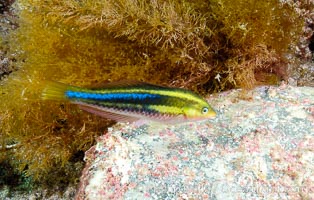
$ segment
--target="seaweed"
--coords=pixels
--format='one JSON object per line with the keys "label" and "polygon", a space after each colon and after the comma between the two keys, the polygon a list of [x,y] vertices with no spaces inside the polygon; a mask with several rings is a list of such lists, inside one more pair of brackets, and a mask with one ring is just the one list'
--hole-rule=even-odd
{"label": "seaweed", "polygon": [[276,0],[259,1],[253,0],[240,0],[236,2],[229,0],[192,1],[180,0],[157,0],[153,1],[131,0],[67,0],[63,1],[17,0],[15,5],[19,19],[19,28],[10,33],[10,50],[16,54],[21,69],[12,73],[7,80],[2,82],[0,97],[0,129],[2,149],[11,142],[15,145],[12,162],[19,169],[36,180],[43,180],[48,174],[57,170],[65,170],[64,173],[68,173],[70,160],[77,152],[85,151],[93,145],[97,136],[105,132],[112,122],[86,113],[64,102],[43,102],[40,97],[46,80],[54,80],[78,86],[90,86],[125,79],[131,79],[179,87],[185,87],[203,94],[240,87],[250,88],[260,84],[275,84],[286,77],[286,53],[293,50],[292,45],[296,43],[302,30],[303,20],[294,9],[294,5]]}

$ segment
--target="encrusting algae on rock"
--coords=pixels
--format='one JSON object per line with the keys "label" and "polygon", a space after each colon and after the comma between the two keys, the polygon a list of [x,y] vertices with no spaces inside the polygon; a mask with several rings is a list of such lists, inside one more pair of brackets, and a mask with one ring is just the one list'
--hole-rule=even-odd
{"label": "encrusting algae on rock", "polygon": [[107,85],[101,88],[84,88],[76,87],[56,82],[49,82],[43,92],[42,98],[46,100],[48,99],[53,100],[61,99],[68,100],[72,103],[77,104],[82,109],[100,116],[122,122],[131,122],[143,119],[167,123],[174,123],[190,121],[202,120],[213,117],[217,114],[215,112],[211,107],[202,97],[188,90],[177,88],[171,88],[139,82],[124,82],[107,84]]}

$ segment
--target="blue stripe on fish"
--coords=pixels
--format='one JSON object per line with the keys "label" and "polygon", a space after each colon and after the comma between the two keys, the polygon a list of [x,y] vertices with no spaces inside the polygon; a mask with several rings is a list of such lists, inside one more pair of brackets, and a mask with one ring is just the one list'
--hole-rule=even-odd
{"label": "blue stripe on fish", "polygon": [[85,92],[71,91],[69,90],[65,92],[66,97],[71,98],[87,99],[102,100],[138,100],[153,99],[160,98],[160,95],[143,93],[108,93],[102,94],[98,93],[91,93]]}

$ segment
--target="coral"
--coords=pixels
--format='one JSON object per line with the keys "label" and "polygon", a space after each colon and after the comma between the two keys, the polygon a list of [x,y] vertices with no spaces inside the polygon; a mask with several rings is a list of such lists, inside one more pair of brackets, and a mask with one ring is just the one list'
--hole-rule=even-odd
{"label": "coral", "polygon": [[[265,81],[273,83],[278,79],[285,77],[285,69],[281,65],[286,62],[284,55],[295,41],[300,33],[303,21],[295,11],[293,5],[275,0],[264,1],[246,0],[239,0],[236,4],[230,0],[193,1],[177,0],[166,1],[162,0],[149,1],[133,0],[68,0],[62,1],[18,0],[15,4],[19,18],[19,28],[10,34],[10,50],[16,53],[21,69],[2,82],[0,94],[0,129],[2,149],[9,143],[16,144],[12,163],[38,181],[54,170],[66,169],[73,155],[80,151],[85,151],[94,143],[95,137],[103,133],[112,122],[85,113],[65,103],[43,102],[40,97],[45,80],[54,80],[79,86],[95,85],[122,79],[135,79],[156,83],[188,88],[206,94],[210,91],[218,91],[236,87],[251,87]],[[272,76],[265,76],[265,73],[272,73]]]}

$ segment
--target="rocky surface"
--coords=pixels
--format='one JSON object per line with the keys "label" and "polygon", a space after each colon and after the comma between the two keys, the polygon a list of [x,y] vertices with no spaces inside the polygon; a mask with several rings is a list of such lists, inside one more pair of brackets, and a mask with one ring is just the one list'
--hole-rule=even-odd
{"label": "rocky surface", "polygon": [[13,2],[13,0],[7,0],[3,1],[0,1],[0,81],[12,72],[18,69],[18,68],[15,63],[16,61],[16,57],[15,53],[8,53],[9,48],[8,45],[8,36],[10,32],[18,27],[17,22],[17,17],[13,14],[11,5]]}
{"label": "rocky surface", "polygon": [[283,85],[279,87],[260,87],[252,91],[234,90],[219,94],[209,99],[214,108],[218,111],[218,115],[215,119],[201,122],[175,125],[164,125],[148,124],[137,127],[133,125],[119,124],[98,139],[98,143],[87,152],[85,158],[87,163],[82,176],[79,190],[76,195],[76,199],[224,199],[314,199],[314,87],[294,87]]}

